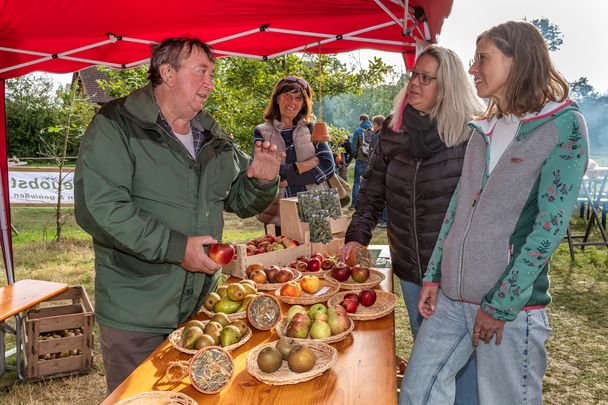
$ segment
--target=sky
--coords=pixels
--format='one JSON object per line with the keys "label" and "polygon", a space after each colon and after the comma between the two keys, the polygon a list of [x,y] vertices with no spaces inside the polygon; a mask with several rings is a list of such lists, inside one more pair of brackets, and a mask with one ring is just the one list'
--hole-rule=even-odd
{"label": "sky", "polygon": [[[462,59],[465,64],[474,56],[476,35],[493,26],[509,20],[519,21],[525,19],[530,20],[546,17],[554,24],[558,25],[563,35],[564,43],[559,50],[551,53],[554,63],[568,81],[572,82],[584,76],[598,93],[608,93],[608,30],[604,29],[608,19],[608,1],[601,0],[454,0],[451,14],[445,21],[438,41],[439,45],[453,49]],[[344,61],[365,65],[372,56],[379,56],[388,64],[397,66],[401,70],[404,66],[401,54],[366,50],[362,50],[339,56]],[[52,75],[54,79],[67,84],[71,79],[71,75]]]}

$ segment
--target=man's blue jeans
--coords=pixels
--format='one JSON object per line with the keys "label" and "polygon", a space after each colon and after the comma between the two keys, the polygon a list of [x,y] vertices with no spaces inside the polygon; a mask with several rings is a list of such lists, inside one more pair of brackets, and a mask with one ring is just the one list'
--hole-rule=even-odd
{"label": "man's blue jeans", "polygon": [[[455,401],[449,404],[462,405],[475,405],[479,404],[477,391],[478,391],[477,383],[476,360],[474,352],[464,367],[460,370],[456,376],[456,388]],[[400,279],[400,283],[406,307],[410,321],[410,326],[413,338],[416,339],[419,330],[424,318],[421,316],[417,307],[419,294],[421,289],[421,285]],[[403,379],[401,388],[402,393],[405,388],[405,379]]]}
{"label": "man's blue jeans", "polygon": [[356,208],[356,203],[359,190],[361,183],[361,178],[364,173],[367,166],[367,162],[359,160],[356,160],[354,172],[354,180],[352,194],[352,200],[351,207]]}
{"label": "man's blue jeans", "polygon": [[476,349],[472,344],[473,326],[480,305],[450,300],[439,290],[435,314],[423,322],[417,335],[401,390],[399,405],[453,404],[455,396],[455,378],[460,369],[465,365],[474,352],[476,356],[479,403],[484,404],[519,404],[542,405],[542,382],[547,363],[546,351],[544,345],[550,334],[545,308],[520,311],[516,319],[505,323],[502,344],[495,346],[495,336],[488,345],[481,341]]}

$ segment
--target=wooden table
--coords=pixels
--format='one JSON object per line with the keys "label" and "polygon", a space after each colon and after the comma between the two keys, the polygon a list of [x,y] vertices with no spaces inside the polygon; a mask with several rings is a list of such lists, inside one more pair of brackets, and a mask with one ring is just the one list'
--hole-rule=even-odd
{"label": "wooden table", "polygon": [[[217,394],[211,395],[202,394],[194,389],[187,378],[181,383],[173,384],[168,382],[164,375],[169,361],[190,360],[190,356],[175,350],[167,340],[158,348],[104,401],[102,405],[113,404],[120,400],[142,392],[157,390],[181,392],[197,400],[200,404],[243,405],[269,405],[273,404],[316,405],[376,404],[389,405],[397,403],[394,321],[393,313],[380,319],[369,321],[356,321],[355,329],[345,340],[331,344],[338,349],[339,355],[336,364],[322,375],[310,381],[293,385],[270,386],[260,382],[246,372],[246,357],[249,351],[259,344],[279,339],[274,331],[254,331],[253,336],[246,344],[232,352],[235,363],[235,377],[227,388]],[[383,290],[392,292],[393,282],[391,269],[378,269],[385,274],[386,278],[380,287]],[[285,313],[289,305],[282,304]],[[206,319],[202,313],[197,318]],[[238,281],[231,278],[228,282]]]}

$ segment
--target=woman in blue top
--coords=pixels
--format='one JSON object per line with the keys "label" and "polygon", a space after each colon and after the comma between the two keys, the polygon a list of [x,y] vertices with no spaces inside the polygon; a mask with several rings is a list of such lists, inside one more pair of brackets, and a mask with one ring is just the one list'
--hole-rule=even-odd
{"label": "woman in blue top", "polygon": [[280,188],[277,198],[267,209],[258,215],[258,219],[265,224],[274,224],[276,234],[280,235],[280,221],[279,202],[280,198],[296,196],[298,192],[309,190],[326,188],[326,180],[335,170],[332,153],[326,142],[312,142],[311,137],[312,101],[313,93],[312,89],[304,79],[294,76],[286,76],[276,84],[264,113],[265,122],[257,126],[254,131],[254,143],[259,140],[267,140],[276,145],[278,150],[287,153],[280,167]]}

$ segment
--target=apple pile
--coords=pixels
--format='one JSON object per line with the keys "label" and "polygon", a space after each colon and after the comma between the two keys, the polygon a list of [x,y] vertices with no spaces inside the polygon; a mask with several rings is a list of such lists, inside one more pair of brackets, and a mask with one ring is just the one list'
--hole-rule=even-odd
{"label": "apple pile", "polygon": [[280,268],[279,266],[273,265],[266,268],[260,263],[254,263],[246,267],[245,271],[247,278],[259,284],[272,283],[284,283],[293,279],[295,274],[287,267]]}
{"label": "apple pile", "polygon": [[298,241],[281,235],[275,237],[271,235],[265,235],[258,238],[249,240],[246,243],[246,255],[249,256],[295,247],[300,245]]}
{"label": "apple pile", "polygon": [[308,311],[303,307],[299,305],[295,305],[291,307],[287,314],[288,323],[286,333],[287,337],[304,339],[309,337],[313,339],[322,339],[345,332],[350,327],[350,321],[344,308],[338,305],[328,308],[323,303],[318,303],[311,306]]}
{"label": "apple pile", "polygon": [[302,255],[288,265],[293,268],[301,272],[315,272],[323,270],[324,271],[333,269],[337,262],[338,262],[335,256],[331,256],[317,252],[308,257]]}
{"label": "apple pile", "polygon": [[220,286],[216,292],[212,292],[207,295],[204,300],[203,305],[210,312],[229,314],[246,311],[248,303],[258,294],[256,284],[251,280],[242,280],[236,283]]}
{"label": "apple pile", "polygon": [[[81,336],[84,334],[82,328],[73,328],[71,329],[67,329],[40,333],[39,337],[39,341],[46,341],[68,337]],[[66,358],[72,356],[82,355],[82,349],[75,349],[69,350],[70,349],[60,352],[42,354],[38,356],[38,360],[49,360],[61,358]]]}
{"label": "apple pile", "polygon": [[352,281],[360,283],[366,282],[369,278],[371,273],[369,268],[360,266],[355,266],[351,267],[344,263],[338,262],[331,271],[331,276],[338,281],[341,282],[347,281],[350,278]]}
{"label": "apple pile", "polygon": [[198,350],[208,346],[217,346],[226,347],[238,343],[248,330],[247,324],[242,320],[230,321],[226,314],[222,313],[216,313],[207,324],[197,320],[191,320],[183,328],[181,338],[182,336],[183,347],[187,349]]}
{"label": "apple pile", "polygon": [[266,373],[271,373],[277,371],[282,365],[283,361],[287,361],[288,366],[290,370],[297,373],[301,373],[309,371],[315,366],[317,359],[316,354],[311,349],[304,345],[301,345],[292,339],[281,337],[277,342],[275,347],[267,346],[259,352],[257,359],[257,363],[260,370]]}
{"label": "apple pile", "polygon": [[359,305],[362,305],[366,307],[370,307],[375,303],[376,299],[376,292],[372,289],[363,289],[357,294],[353,292],[345,294],[340,304],[346,311],[348,313],[355,313]]}
{"label": "apple pile", "polygon": [[282,285],[279,291],[280,296],[293,297],[300,297],[303,291],[304,292],[309,294],[313,294],[319,291],[321,287],[321,281],[317,276],[313,275],[306,275],[301,279],[297,281],[289,281]]}

